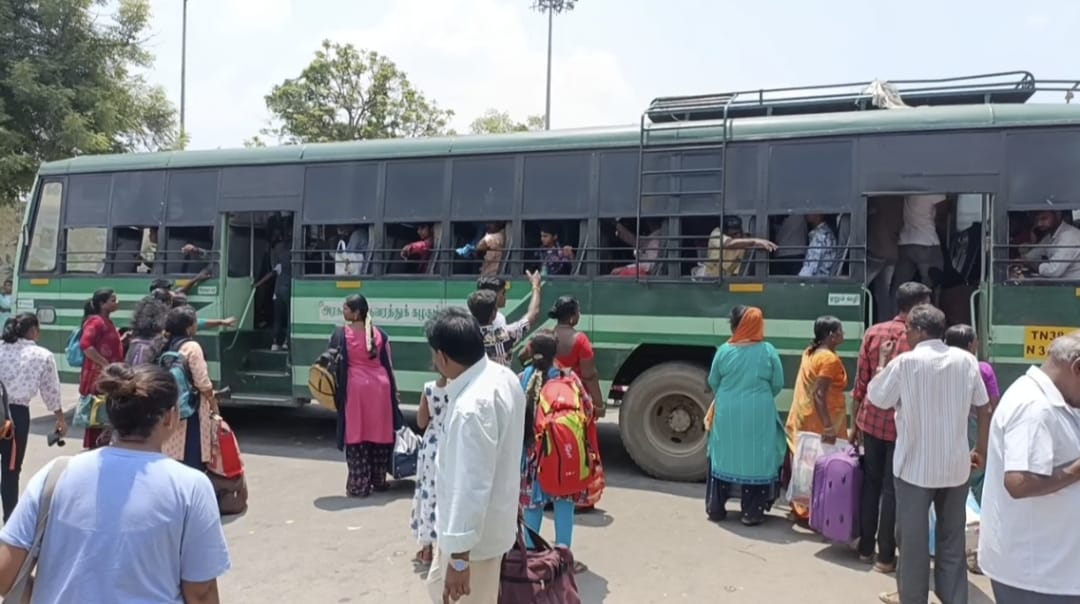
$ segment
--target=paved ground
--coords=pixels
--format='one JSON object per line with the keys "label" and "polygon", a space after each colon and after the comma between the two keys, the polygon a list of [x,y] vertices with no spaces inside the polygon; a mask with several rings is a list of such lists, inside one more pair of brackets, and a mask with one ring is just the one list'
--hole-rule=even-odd
{"label": "paved ground", "polygon": [[[333,419],[323,411],[313,408],[302,410],[226,410],[226,415],[238,433],[247,466],[250,495],[248,514],[226,521],[234,568],[221,582],[223,602],[302,602],[306,604],[426,602],[426,592],[410,561],[416,549],[408,530],[412,483],[402,483],[388,493],[357,501],[343,497],[345,469],[333,444]],[[636,469],[620,446],[615,418],[608,418],[600,431],[609,487],[597,511],[578,517],[574,552],[591,570],[578,579],[584,603],[641,604],[656,602],[749,602],[874,603],[879,592],[894,588],[893,578],[870,572],[845,548],[830,545],[783,520],[781,509],[762,527],[746,528],[736,521],[713,525],[705,520],[701,486],[649,480]],[[45,436],[52,422],[38,406],[23,476],[29,476],[55,455],[72,452],[81,441],[75,433],[64,449],[46,447]],[[971,604],[991,603],[988,582],[982,577],[972,577]]]}

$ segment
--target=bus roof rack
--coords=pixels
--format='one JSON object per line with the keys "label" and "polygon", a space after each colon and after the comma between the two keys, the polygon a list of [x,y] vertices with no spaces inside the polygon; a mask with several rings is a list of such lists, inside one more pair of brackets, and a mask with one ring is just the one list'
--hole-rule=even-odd
{"label": "bus roof rack", "polygon": [[999,103],[1020,104],[1027,102],[1036,92],[1046,90],[1068,91],[1077,89],[1078,81],[1057,80],[1038,82],[1028,70],[939,79],[879,81],[753,90],[701,95],[662,97],[654,99],[645,112],[645,117],[654,124],[750,117],[836,113],[879,109],[868,89],[883,84],[896,92],[906,105],[913,107]]}

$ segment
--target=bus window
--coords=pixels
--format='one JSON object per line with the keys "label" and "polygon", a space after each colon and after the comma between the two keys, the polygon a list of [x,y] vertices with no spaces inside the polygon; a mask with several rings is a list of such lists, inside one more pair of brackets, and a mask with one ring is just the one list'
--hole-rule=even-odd
{"label": "bus window", "polygon": [[385,274],[405,274],[424,275],[433,273],[436,249],[440,246],[436,236],[437,225],[428,222],[420,223],[395,223],[386,225],[380,258]]}
{"label": "bus window", "polygon": [[763,273],[758,267],[761,259],[758,254],[763,253],[753,245],[756,220],[753,215],[730,214],[720,219],[710,219],[702,217],[690,218],[683,218],[684,249],[688,250],[684,259],[684,265],[695,257],[699,258],[691,268],[690,275],[696,279],[709,280],[753,275]]}
{"label": "bus window", "polygon": [[107,252],[108,229],[97,227],[84,227],[82,228],[71,228],[66,230],[65,263],[65,272],[72,273],[83,273],[104,274]]}
{"label": "bus window", "polygon": [[575,268],[579,265],[578,253],[581,246],[581,235],[584,231],[581,220],[553,220],[549,221],[524,221],[523,226],[523,240],[519,257],[523,259],[526,270],[546,272],[547,275],[568,276],[575,273]]}
{"label": "bus window", "polygon": [[[1073,210],[1037,210],[1024,212],[1018,211],[1008,212],[1009,236],[1007,260],[999,257],[999,263],[1008,265],[1008,279],[1020,282],[1053,282],[1062,281],[1073,282],[1080,281],[1080,229],[1073,225]],[[1004,276],[998,275],[999,280]]]}
{"label": "bus window", "polygon": [[506,251],[513,247],[509,221],[498,220],[491,222],[457,222],[452,224],[452,275],[492,275],[506,273],[507,256]]}
{"label": "bus window", "polygon": [[129,275],[150,272],[152,265],[152,259],[150,260],[151,264],[147,264],[143,256],[144,246],[149,238],[150,227],[126,226],[113,228],[111,253],[109,262],[111,274],[125,274]]}
{"label": "bus window", "polygon": [[805,256],[798,274],[799,278],[824,278],[848,275],[848,251],[851,239],[851,214],[834,215],[817,213],[806,213],[805,218],[809,231]]}
{"label": "bus window", "polygon": [[720,221],[714,217],[696,216],[679,218],[680,244],[676,255],[680,258],[680,270],[679,274],[683,276],[704,277],[712,271],[707,265],[708,248],[711,234],[720,225]]}
{"label": "bus window", "polygon": [[164,269],[167,274],[180,275],[193,275],[210,268],[212,263],[211,252],[214,246],[213,233],[213,227],[207,226],[197,226],[195,227],[166,227],[164,245],[158,243],[156,255],[164,262]]}
{"label": "bus window", "polygon": [[768,273],[771,276],[794,276],[798,275],[803,265],[809,240],[809,226],[803,213],[788,213],[768,216],[768,223],[769,240],[778,245],[777,249],[771,256]]}
{"label": "bus window", "polygon": [[56,268],[59,237],[60,212],[63,188],[62,184],[58,182],[47,182],[43,186],[36,212],[24,266],[25,272],[51,272]]}
{"label": "bus window", "polygon": [[[601,230],[600,239],[602,249],[609,250],[606,257],[614,267],[610,269],[609,275],[619,277],[644,277],[656,275],[662,270],[663,262],[658,262],[667,256],[666,251],[670,244],[667,236],[666,219],[649,217],[640,219],[640,229],[636,229],[638,221],[634,219],[617,219],[613,221],[601,220],[600,225]],[[622,263],[618,261],[627,257],[630,262]]]}

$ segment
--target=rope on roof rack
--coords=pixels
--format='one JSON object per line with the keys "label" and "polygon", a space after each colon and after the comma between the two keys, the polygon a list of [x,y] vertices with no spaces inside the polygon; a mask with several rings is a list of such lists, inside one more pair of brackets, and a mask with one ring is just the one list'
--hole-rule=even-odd
{"label": "rope on roof rack", "polygon": [[871,97],[871,101],[876,108],[887,109],[912,108],[905,103],[896,87],[886,81],[875,79],[866,89],[863,94]]}

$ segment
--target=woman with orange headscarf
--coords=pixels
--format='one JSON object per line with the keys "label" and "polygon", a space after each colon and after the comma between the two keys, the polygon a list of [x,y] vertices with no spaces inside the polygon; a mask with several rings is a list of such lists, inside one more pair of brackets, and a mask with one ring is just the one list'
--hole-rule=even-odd
{"label": "woman with orange headscarf", "polygon": [[716,398],[707,415],[709,472],[707,478],[706,509],[709,520],[720,521],[726,517],[725,503],[727,499],[737,496],[741,498],[742,523],[748,526],[760,525],[779,493],[778,480],[786,449],[784,429],[774,400],[784,384],[781,361],[775,348],[764,340],[764,322],[761,310],[754,307],[737,306],[731,312],[732,337],[717,349],[708,379]]}

